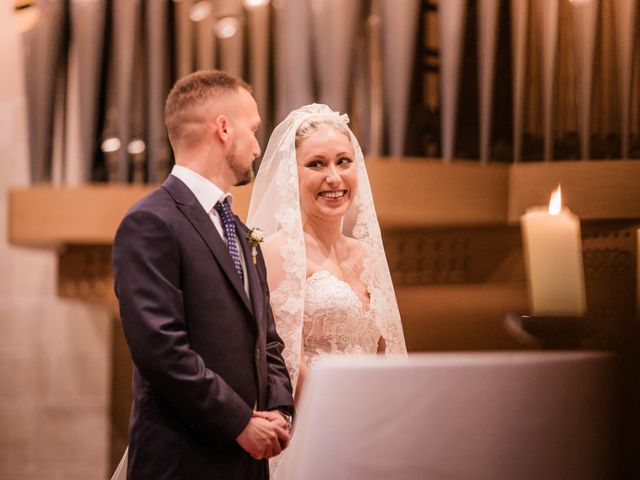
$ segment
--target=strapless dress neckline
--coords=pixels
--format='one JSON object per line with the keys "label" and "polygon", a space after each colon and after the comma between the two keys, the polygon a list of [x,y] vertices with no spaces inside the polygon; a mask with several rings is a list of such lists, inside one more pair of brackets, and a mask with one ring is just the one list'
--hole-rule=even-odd
{"label": "strapless dress neckline", "polygon": [[364,303],[359,295],[358,295],[350,284],[344,280],[341,279],[331,272],[327,270],[317,270],[307,277],[306,280],[307,285],[312,285],[317,282],[332,281],[337,282],[345,287],[350,291],[360,304],[364,312],[368,310],[370,301]]}
{"label": "strapless dress neckline", "polygon": [[316,271],[306,279],[305,302],[302,338],[304,346],[304,353],[307,364],[311,365],[320,357],[327,354],[338,355],[368,355],[376,353],[380,334],[369,308],[369,303],[365,306],[358,295],[348,283],[326,270]]}

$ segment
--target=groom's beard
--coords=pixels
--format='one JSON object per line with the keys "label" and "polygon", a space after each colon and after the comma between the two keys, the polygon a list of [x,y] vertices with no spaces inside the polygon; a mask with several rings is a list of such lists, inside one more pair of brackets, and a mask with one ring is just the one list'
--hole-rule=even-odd
{"label": "groom's beard", "polygon": [[238,157],[236,154],[237,149],[235,143],[231,148],[227,156],[227,160],[228,164],[236,179],[235,186],[240,186],[248,184],[253,180],[253,175],[252,161],[248,166],[244,166],[238,161]]}

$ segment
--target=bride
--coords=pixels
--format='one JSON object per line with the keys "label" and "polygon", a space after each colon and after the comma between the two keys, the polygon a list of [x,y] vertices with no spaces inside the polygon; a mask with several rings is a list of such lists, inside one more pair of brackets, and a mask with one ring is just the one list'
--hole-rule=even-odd
{"label": "bride", "polygon": [[355,137],[348,127],[348,117],[333,111],[325,105],[311,104],[294,111],[273,131],[256,178],[249,209],[247,225],[262,228],[265,238],[262,248],[267,268],[267,277],[277,329],[285,344],[284,356],[291,377],[295,398],[299,398],[308,369],[321,356],[327,354],[346,354],[407,353],[400,318],[382,241],[362,152]]}

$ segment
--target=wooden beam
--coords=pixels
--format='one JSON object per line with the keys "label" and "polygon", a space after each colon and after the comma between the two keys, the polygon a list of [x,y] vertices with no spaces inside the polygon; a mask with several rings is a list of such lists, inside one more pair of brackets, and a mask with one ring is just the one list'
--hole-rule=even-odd
{"label": "wooden beam", "polygon": [[560,182],[562,189],[563,204],[568,207],[583,220],[620,219],[640,219],[640,162],[631,160],[597,160],[599,161],[526,163],[515,164],[511,166],[509,174],[510,190],[509,194],[508,221],[517,224],[520,216],[530,207],[548,204],[550,195]]}
{"label": "wooden beam", "polygon": [[439,227],[467,225],[471,226],[504,224],[507,212],[508,176],[508,166],[503,164],[481,165],[476,162],[459,161],[446,164],[440,161],[421,159],[369,159],[366,164],[373,191],[377,213],[382,228],[406,228]]}
{"label": "wooden beam", "polygon": [[[407,159],[367,158],[367,168],[382,229],[471,227],[515,224],[528,207],[547,204],[550,192],[560,182],[563,188],[564,203],[584,220],[640,219],[640,162],[624,160],[481,165],[476,162],[457,161],[447,164],[435,160],[411,158]],[[155,187],[95,184],[76,188],[59,188],[40,186],[12,189],[9,194],[9,240],[12,244],[34,246],[57,246],[65,244],[110,244],[122,217],[132,205]],[[242,219],[246,218],[251,192],[251,186],[233,188],[234,210]]]}

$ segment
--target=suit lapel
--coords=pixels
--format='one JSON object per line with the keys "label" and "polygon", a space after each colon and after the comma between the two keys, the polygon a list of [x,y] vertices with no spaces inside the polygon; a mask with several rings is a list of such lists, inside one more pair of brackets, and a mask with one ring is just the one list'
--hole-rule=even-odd
{"label": "suit lapel", "polygon": [[262,323],[261,321],[263,313],[263,304],[264,294],[262,285],[259,279],[257,269],[253,262],[251,247],[248,242],[247,238],[248,228],[239,220],[237,216],[234,216],[240,245],[244,256],[249,285],[249,290],[253,306],[253,310],[257,323],[259,329],[261,329]]}
{"label": "suit lapel", "polygon": [[173,196],[178,207],[205,242],[216,260],[249,311],[253,314],[253,309],[251,303],[248,299],[240,278],[236,270],[226,245],[219,234],[208,215],[204,210],[193,194],[183,182],[173,176],[169,176],[162,186]]}

